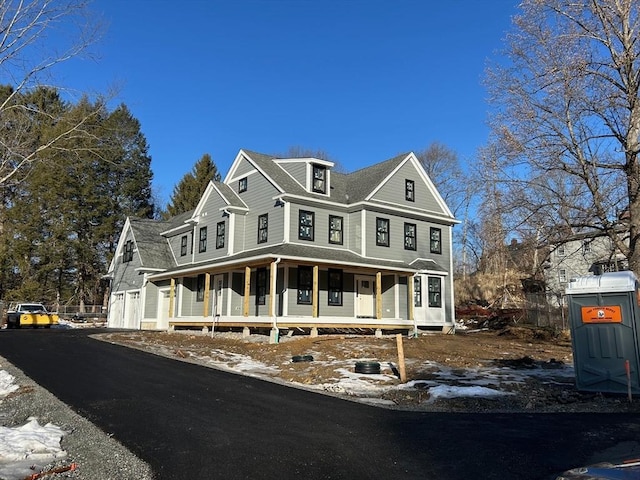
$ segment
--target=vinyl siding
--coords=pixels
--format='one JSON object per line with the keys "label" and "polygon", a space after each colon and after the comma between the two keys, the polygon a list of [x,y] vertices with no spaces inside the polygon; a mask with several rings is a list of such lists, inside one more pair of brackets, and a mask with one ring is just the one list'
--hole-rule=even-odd
{"label": "vinyl siding", "polygon": [[[439,204],[427,183],[423,181],[421,176],[412,163],[408,161],[380,188],[372,198],[372,200],[406,208],[419,209],[440,214],[445,214],[445,212]],[[405,179],[412,180],[415,182],[415,202],[405,200]]]}
{"label": "vinyl siding", "polygon": [[[112,286],[112,292],[118,292],[141,288],[143,281],[143,275],[135,270],[141,266],[140,259],[138,252],[137,246],[134,241],[133,246],[133,260],[124,263],[122,262],[124,247],[116,260],[116,265],[114,273],[114,278]],[[129,231],[124,238],[119,239],[123,245],[128,241],[133,240],[131,231]]]}
{"label": "vinyl siding", "polygon": [[[451,227],[443,225],[382,213],[366,211],[366,257],[396,260],[401,260],[409,263],[418,258],[431,259],[444,268],[449,267],[450,243]],[[389,220],[389,247],[376,245],[376,218],[384,218]],[[416,225],[416,250],[404,250],[404,223],[412,223]],[[441,229],[441,254],[430,253],[430,227]]]}
{"label": "vinyl siding", "polygon": [[[193,242],[194,233],[193,230],[189,230],[189,231],[181,233],[172,237],[168,238],[169,244],[175,258],[178,266],[189,264],[192,262]],[[181,253],[182,237],[187,236],[187,248],[186,255],[182,256]]]}
{"label": "vinyl siding", "polygon": [[[226,256],[229,237],[228,226],[229,228],[229,218],[220,209],[227,206],[223,199],[219,196],[215,190],[212,190],[200,213],[199,221],[194,231],[194,262],[199,262],[212,260]],[[218,222],[225,222],[225,248],[216,249],[216,231]],[[199,247],[200,231],[203,226],[207,228],[206,252],[199,252]]]}
{"label": "vinyl siding", "polygon": [[[350,245],[352,241],[348,233],[349,231],[350,218],[349,214],[329,209],[316,207],[311,207],[292,204],[290,211],[291,216],[290,221],[290,243],[297,243],[303,245],[311,245],[341,249],[351,249]],[[314,240],[311,241],[299,239],[299,214],[300,210],[314,212]],[[343,244],[334,244],[329,242],[329,215],[335,215],[343,218]]]}
{"label": "vinyl siding", "polygon": [[357,211],[344,216],[346,222],[348,216],[348,229],[344,239],[348,242],[345,247],[359,254],[362,254],[362,234],[363,236],[362,227],[362,221],[361,212]]}
{"label": "vinyl siding", "polygon": [[[399,299],[399,317],[403,319],[408,319],[408,285],[406,276],[400,276],[399,279],[398,291]],[[413,302],[413,299],[409,300]]]}
{"label": "vinyl siding", "polygon": [[158,295],[159,285],[149,282],[146,286],[145,291],[145,295],[143,309],[143,318],[148,319],[152,319],[157,318],[158,314]]}
{"label": "vinyl siding", "polygon": [[[239,179],[249,175],[250,173],[255,171],[255,167],[245,158],[239,163],[234,174],[233,181],[229,184],[236,192],[238,191],[237,187],[239,187],[237,183]],[[251,179],[249,179],[249,187],[251,186],[250,183]]]}
{"label": "vinyl siding", "polygon": [[307,188],[307,162],[286,162],[278,164],[282,168],[298,182],[303,188]]}

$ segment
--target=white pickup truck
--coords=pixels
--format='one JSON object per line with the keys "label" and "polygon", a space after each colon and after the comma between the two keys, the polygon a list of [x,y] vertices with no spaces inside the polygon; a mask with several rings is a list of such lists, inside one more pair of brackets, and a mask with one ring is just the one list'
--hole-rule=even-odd
{"label": "white pickup truck", "polygon": [[19,328],[23,326],[30,326],[34,328],[41,326],[47,328],[58,324],[59,318],[57,314],[48,312],[42,303],[19,303],[11,304],[7,312],[7,328]]}

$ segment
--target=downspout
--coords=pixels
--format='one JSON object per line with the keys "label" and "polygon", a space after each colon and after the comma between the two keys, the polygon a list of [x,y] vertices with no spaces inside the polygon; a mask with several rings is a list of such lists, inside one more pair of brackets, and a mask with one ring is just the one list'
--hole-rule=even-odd
{"label": "downspout", "polygon": [[270,313],[272,314],[272,328],[271,343],[279,343],[279,329],[277,323],[277,315],[275,314],[276,300],[275,294],[277,286],[277,266],[281,261],[281,257],[278,257],[272,264],[272,268],[274,268],[272,284],[270,287],[272,287],[272,291],[270,291],[270,295],[273,295],[274,298],[270,299],[272,310]]}

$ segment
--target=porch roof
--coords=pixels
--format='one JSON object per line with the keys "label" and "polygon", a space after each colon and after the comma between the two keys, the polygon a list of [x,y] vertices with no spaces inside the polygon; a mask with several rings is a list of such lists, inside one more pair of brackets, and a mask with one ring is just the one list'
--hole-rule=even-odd
{"label": "porch roof", "polygon": [[346,267],[373,269],[411,274],[426,270],[447,273],[445,269],[432,260],[420,260],[412,265],[404,262],[366,258],[350,251],[294,244],[279,244],[199,263],[174,267],[149,276],[150,280],[159,280],[184,275],[203,273],[209,271],[230,269],[248,266],[263,265],[275,260],[292,261],[303,264],[318,264]]}

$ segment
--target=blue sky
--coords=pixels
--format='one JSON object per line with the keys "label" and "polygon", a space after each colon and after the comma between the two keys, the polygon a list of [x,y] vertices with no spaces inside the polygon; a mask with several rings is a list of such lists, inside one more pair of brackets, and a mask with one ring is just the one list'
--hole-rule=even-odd
{"label": "blue sky", "polygon": [[154,189],[164,206],[175,185],[204,153],[209,153],[224,176],[241,147],[265,153],[283,153],[293,146],[325,151],[350,172],[404,152],[421,150],[437,140],[456,152],[464,162],[473,162],[477,149],[488,141],[486,92],[480,84],[487,58],[494,57],[516,11],[518,0],[185,0],[181,2],[162,0],[94,0],[92,10],[106,22],[106,33],[92,49],[96,59],[74,59],[61,70],[63,84],[82,90],[104,92],[115,86],[118,93],[114,104],[124,102],[140,122],[151,149]]}

